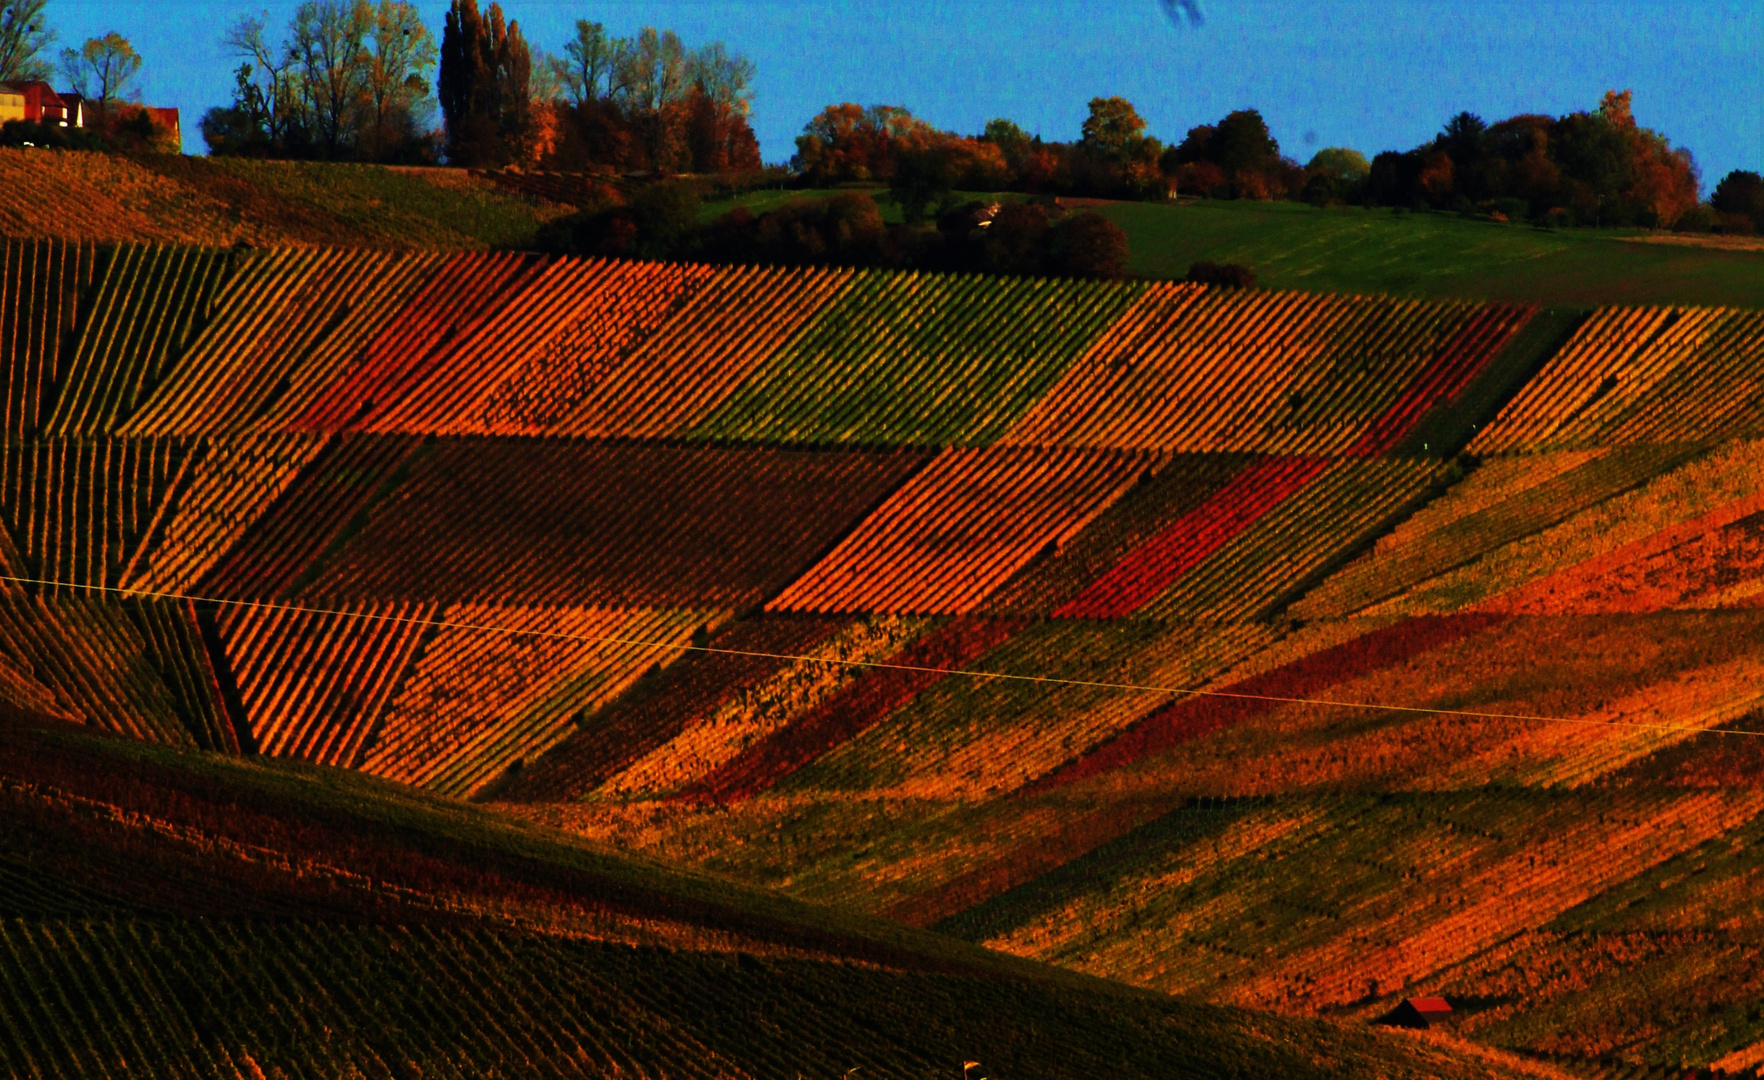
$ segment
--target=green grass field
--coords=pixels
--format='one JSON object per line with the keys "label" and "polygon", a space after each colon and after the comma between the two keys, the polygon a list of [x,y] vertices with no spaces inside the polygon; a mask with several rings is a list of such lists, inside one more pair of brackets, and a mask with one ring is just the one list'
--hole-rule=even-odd
{"label": "green grass field", "polygon": [[[1232,262],[1252,266],[1264,288],[1529,301],[1552,305],[1590,305],[1606,303],[1678,303],[1764,307],[1764,251],[1738,251],[1686,245],[1636,242],[1647,234],[1641,230],[1547,229],[1469,219],[1452,215],[1344,207],[1316,208],[1301,203],[1198,200],[1177,205],[1123,202],[1097,208],[1129,233],[1131,274],[1154,279],[1182,278],[1195,261]],[[826,198],[828,192],[767,189],[704,205],[703,220],[712,220],[740,204],[758,215],[796,199]],[[901,210],[875,191],[884,221],[899,222]],[[1022,198],[1011,194],[958,193],[957,199]]]}
{"label": "green grass field", "polygon": [[1253,267],[1262,286],[1273,288],[1518,300],[1549,304],[1670,303],[1764,306],[1764,253],[1638,242],[1625,238],[1646,235],[1634,230],[1550,230],[1429,213],[1419,214],[1341,207],[1320,209],[1297,203],[1254,203],[1205,200],[1176,206],[1138,203],[1109,204],[1101,212],[1129,232],[1131,271],[1147,277],[1182,277],[1194,261],[1236,262]]}

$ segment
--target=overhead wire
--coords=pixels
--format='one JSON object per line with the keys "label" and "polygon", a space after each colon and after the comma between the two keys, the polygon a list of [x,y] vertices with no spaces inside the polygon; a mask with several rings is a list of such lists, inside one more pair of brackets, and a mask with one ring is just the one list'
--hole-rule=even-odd
{"label": "overhead wire", "polygon": [[1705,725],[1680,725],[1460,709],[1253,693],[1000,672],[969,668],[950,668],[727,648],[713,645],[521,628],[402,615],[388,615],[349,609],[205,596],[187,593],[86,584],[0,574],[0,582],[116,594],[126,598],[179,600],[194,603],[422,626],[440,629],[476,631],[596,644],[606,644],[878,670],[965,677],[988,680],[1162,694],[1195,698],[1212,698],[1469,719],[1543,723],[1630,729],[1688,735],[1705,734],[1764,737],[1764,731]]}

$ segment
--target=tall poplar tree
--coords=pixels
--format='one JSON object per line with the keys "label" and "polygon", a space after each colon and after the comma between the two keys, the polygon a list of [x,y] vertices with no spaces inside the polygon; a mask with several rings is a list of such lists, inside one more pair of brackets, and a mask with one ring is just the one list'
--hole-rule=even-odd
{"label": "tall poplar tree", "polygon": [[531,52],[516,22],[506,21],[499,4],[492,2],[484,14],[479,11],[476,0],[451,0],[443,32],[438,92],[446,129],[446,151],[449,162],[469,166],[505,164],[526,157],[533,124],[530,96]]}

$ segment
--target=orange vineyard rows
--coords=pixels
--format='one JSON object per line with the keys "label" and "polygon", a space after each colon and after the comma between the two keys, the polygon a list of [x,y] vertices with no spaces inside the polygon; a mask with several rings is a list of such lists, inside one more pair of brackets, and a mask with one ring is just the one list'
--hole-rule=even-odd
{"label": "orange vineyard rows", "polygon": [[915,475],[824,558],[768,605],[768,609],[830,612],[871,610],[963,614],[973,611],[996,588],[1043,549],[1067,543],[1126,490],[1152,462],[1139,455],[1080,451],[1042,452],[1007,448],[990,450],[949,449]]}
{"label": "orange vineyard rows", "polygon": [[43,433],[52,436],[100,435],[119,431],[119,423],[143,403],[207,314],[214,294],[229,269],[226,254],[198,249],[155,247],[120,247],[110,253],[93,298],[82,313],[80,332],[71,353],[54,411],[42,426]]}
{"label": "orange vineyard rows", "polygon": [[1599,310],[1470,444],[1472,453],[1490,453],[1651,443],[1698,442],[1759,432],[1757,392],[1748,389],[1764,357],[1764,313],[1720,308],[1608,308]]}

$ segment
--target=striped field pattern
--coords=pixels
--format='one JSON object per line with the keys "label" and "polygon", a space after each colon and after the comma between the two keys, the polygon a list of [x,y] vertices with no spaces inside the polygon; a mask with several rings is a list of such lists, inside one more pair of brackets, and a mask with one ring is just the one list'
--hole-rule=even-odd
{"label": "striped field pattern", "polygon": [[[1764,619],[1764,315],[1723,307],[1543,309],[1524,304],[830,268],[725,267],[492,252],[19,242],[0,250],[0,706],[186,748],[358,770],[704,869],[1144,986],[1266,1008],[1372,1019],[1405,995],[1446,987],[1470,1003],[1461,1031],[1593,1076],[1764,1061],[1755,882],[1764,879],[1757,649]],[[1622,999],[1609,973],[1644,969],[1672,994]],[[1706,986],[1739,986],[1731,1009]]]}

